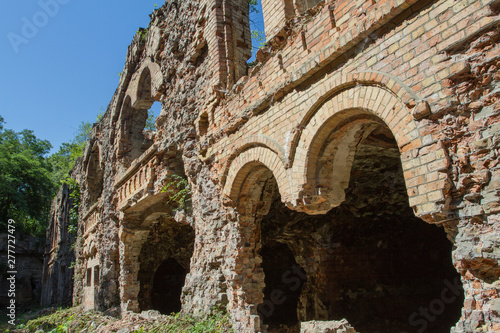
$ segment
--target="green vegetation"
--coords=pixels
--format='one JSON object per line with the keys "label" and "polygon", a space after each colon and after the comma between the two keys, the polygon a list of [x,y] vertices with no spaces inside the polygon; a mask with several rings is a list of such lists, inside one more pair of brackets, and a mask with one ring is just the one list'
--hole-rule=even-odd
{"label": "green vegetation", "polygon": [[[94,311],[85,312],[80,308],[69,308],[67,309],[60,309],[52,313],[37,318],[36,315],[30,314],[20,320],[23,324],[18,325],[16,332],[22,333],[41,332],[51,333],[68,332],[90,332],[97,331],[98,327],[102,328],[113,323],[115,328],[118,320],[113,317],[107,316],[100,312]],[[133,323],[129,322],[121,322],[118,326],[125,327],[131,327],[133,324],[134,333],[150,332],[154,333],[167,332],[192,333],[226,333],[233,332],[229,316],[223,311],[216,310],[211,314],[200,317],[196,317],[188,314],[182,315],[178,313],[167,316],[161,316],[156,322],[134,320]]]}
{"label": "green vegetation", "polygon": [[144,43],[146,41],[148,34],[148,29],[143,28],[139,28],[136,32],[136,35],[138,35],[140,39],[140,43]]}
{"label": "green vegetation", "polygon": [[183,316],[178,313],[168,317],[165,321],[156,325],[147,331],[152,333],[173,332],[198,333],[233,332],[229,316],[226,313],[217,311],[210,315],[207,315],[201,318],[188,315]]}
{"label": "green vegetation", "polygon": [[35,235],[43,235],[47,226],[51,202],[56,187],[52,180],[51,173],[53,169],[47,155],[52,146],[47,140],[39,140],[29,129],[18,132],[4,128],[4,120],[0,115],[0,222],[1,230],[6,230],[7,219],[15,219],[18,231]]}
{"label": "green vegetation", "polygon": [[257,42],[259,46],[258,47],[259,49],[265,46],[266,46],[266,42],[265,35],[263,31],[253,30],[251,32],[252,40],[252,44],[257,44]]}
{"label": "green vegetation", "polygon": [[[93,124],[88,122],[82,122],[71,141],[62,144],[57,152],[49,156],[49,152],[52,147],[49,141],[36,138],[32,130],[25,130],[18,132],[4,128],[4,119],[0,115],[0,230],[6,230],[7,219],[15,219],[18,232],[38,236],[43,236],[48,225],[51,202],[61,183],[67,183],[70,188],[73,201],[76,205],[71,211],[69,231],[76,234],[79,199],[80,192],[77,183],[69,177],[69,173],[83,153],[87,141],[90,137]],[[97,122],[103,117],[104,111],[101,107],[101,111],[97,117]]]}
{"label": "green vegetation", "polygon": [[[259,0],[248,0],[249,5],[250,21],[251,30],[252,50],[252,55],[255,55],[256,51],[266,45],[266,40],[264,31],[258,29],[257,24],[251,19],[260,13],[258,8],[259,4]],[[258,47],[254,47],[253,45],[258,45]]]}
{"label": "green vegetation", "polygon": [[67,185],[70,191],[69,195],[72,201],[72,204],[69,213],[69,219],[68,232],[75,236],[77,235],[79,211],[78,210],[80,206],[80,187],[78,183],[73,179],[68,176],[64,181]]}
{"label": "green vegetation", "polygon": [[258,0],[248,0],[249,6],[249,12],[252,13],[259,13],[258,8]]}
{"label": "green vegetation", "polygon": [[169,182],[162,188],[162,192],[167,193],[169,197],[169,203],[176,203],[178,209],[183,210],[190,209],[191,205],[191,187],[187,179],[179,175],[173,174]]}
{"label": "green vegetation", "polygon": [[105,325],[117,319],[112,317],[106,316],[96,311],[85,312],[78,308],[70,308],[66,309],[61,309],[50,314],[34,319],[29,320],[24,324],[17,325],[18,332],[44,332],[48,333],[71,332],[79,332],[83,331],[92,332],[98,325]]}
{"label": "green vegetation", "polygon": [[148,116],[145,127],[145,130],[154,131],[156,131],[156,124],[155,122],[156,118],[154,112],[155,111],[151,109],[149,110],[148,111]]}

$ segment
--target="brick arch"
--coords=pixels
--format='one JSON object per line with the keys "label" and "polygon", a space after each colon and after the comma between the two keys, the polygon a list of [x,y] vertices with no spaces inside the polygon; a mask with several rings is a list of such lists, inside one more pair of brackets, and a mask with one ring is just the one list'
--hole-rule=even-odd
{"label": "brick arch", "polygon": [[[391,131],[395,138],[401,153],[401,159],[411,205],[418,216],[424,217],[429,221],[433,221],[434,215],[442,213],[447,183],[446,175],[433,171],[440,166],[431,164],[447,165],[447,159],[443,148],[438,144],[424,145],[418,126],[409,109],[401,100],[400,96],[387,88],[375,85],[345,84],[342,91],[336,90],[334,94],[327,93],[328,99],[322,98],[318,108],[310,110],[304,117],[295,147],[296,160],[292,164],[292,178],[298,182],[290,203],[295,209],[314,214],[321,214],[338,205],[344,200],[343,193],[348,184],[350,172],[349,160],[354,158],[355,150],[352,146],[355,139],[366,133],[366,126],[378,121],[384,123]],[[331,150],[340,155],[333,157],[341,164],[335,164],[336,171],[330,180],[331,188],[326,188],[324,183],[318,183],[317,175],[318,159],[330,135],[337,136],[331,140],[338,142]],[[419,157],[419,150],[428,145],[427,157],[423,159]],[[406,100],[413,99],[413,95],[409,94]]]}
{"label": "brick arch", "polygon": [[144,61],[136,72],[132,76],[125,94],[131,97],[131,105],[136,109],[149,109],[154,102],[158,100],[160,90],[163,83],[163,77],[160,66],[152,61],[149,58]]}
{"label": "brick arch", "polygon": [[270,137],[266,135],[253,135],[237,141],[234,144],[227,148],[231,153],[227,160],[226,164],[221,181],[223,186],[225,185],[229,172],[232,162],[243,152],[249,149],[257,147],[262,147],[270,150],[277,155],[281,162],[285,165],[286,161],[285,150],[277,141]]}
{"label": "brick arch", "polygon": [[389,92],[397,98],[403,106],[407,106],[411,107],[422,101],[416,93],[399,79],[383,72],[375,71],[363,71],[348,74],[337,77],[333,77],[329,80],[318,85],[314,91],[314,95],[310,96],[306,102],[305,109],[308,110],[300,121],[295,127],[294,134],[287,147],[286,151],[289,152],[287,159],[287,167],[291,167],[294,161],[296,153],[296,148],[301,138],[302,131],[326,102],[348,90],[359,86],[376,87]]}
{"label": "brick arch", "polygon": [[245,190],[243,186],[247,179],[252,173],[261,168],[265,168],[271,171],[277,182],[279,191],[283,201],[288,201],[291,190],[291,186],[287,172],[282,161],[276,153],[266,147],[258,146],[246,150],[240,153],[237,157],[232,160],[228,169],[225,185],[223,190],[223,194],[230,198],[235,202],[238,202],[241,195]]}

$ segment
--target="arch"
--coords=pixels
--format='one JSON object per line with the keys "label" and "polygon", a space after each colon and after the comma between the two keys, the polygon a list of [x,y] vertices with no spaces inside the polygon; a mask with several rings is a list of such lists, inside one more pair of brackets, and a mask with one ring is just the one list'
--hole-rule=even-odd
{"label": "arch", "polygon": [[137,109],[149,109],[154,102],[159,100],[159,93],[160,89],[163,84],[163,77],[160,66],[152,61],[148,58],[141,65],[137,71],[133,74],[127,89],[126,95],[131,97],[131,105]]}
{"label": "arch", "polygon": [[237,331],[246,330],[242,327],[256,331],[260,331],[261,321],[256,307],[264,301],[264,272],[260,264],[262,260],[259,251],[261,247],[260,234],[260,222],[263,216],[268,214],[272,205],[279,197],[278,192],[283,194],[288,192],[288,181],[286,181],[286,170],[276,154],[264,147],[256,147],[247,150],[238,155],[231,164],[228,178],[224,191],[236,205],[236,223],[235,230],[237,234],[237,259],[229,263],[231,269],[237,276],[231,285],[228,297],[230,304],[238,304],[238,311],[243,311],[245,319],[234,327]]}
{"label": "arch", "polygon": [[294,135],[286,150],[288,153],[288,165],[292,165],[294,161],[296,149],[300,139],[303,130],[322,106],[329,100],[349,89],[359,86],[376,87],[388,91],[392,94],[406,107],[413,107],[418,102],[423,101],[413,91],[398,78],[383,72],[375,71],[363,71],[346,74],[322,83],[316,90],[316,96],[309,96],[306,102],[307,111],[299,123],[295,126]]}
{"label": "arch", "polygon": [[286,165],[286,158],[284,149],[277,141],[270,137],[266,135],[253,135],[240,140],[239,140],[227,149],[232,152],[227,161],[226,166],[223,173],[222,180],[222,184],[225,185],[231,165],[235,158],[239,156],[243,152],[249,149],[257,147],[262,147],[270,150],[278,156],[281,161],[283,165]]}
{"label": "arch", "polygon": [[248,177],[251,173],[258,174],[259,169],[267,169],[272,172],[277,182],[280,194],[285,200],[290,197],[291,185],[287,172],[282,161],[275,152],[265,147],[259,146],[245,150],[232,160],[228,169],[226,182],[224,187],[223,194],[230,198],[235,202],[238,202],[241,195],[245,190],[244,183],[249,181]]}
{"label": "arch", "polygon": [[[443,208],[441,203],[445,200],[446,174],[439,175],[435,169],[447,164],[447,158],[442,146],[431,141],[425,151],[426,158],[419,157],[419,151],[424,145],[418,126],[410,111],[402,101],[400,96],[387,88],[376,85],[363,85],[356,81],[342,85],[343,89],[327,93],[308,111],[301,122],[300,130],[296,133],[289,158],[293,162],[291,179],[298,180],[298,185],[292,195],[291,203],[297,210],[315,214],[322,214],[341,203],[344,198],[343,192],[349,181],[350,170],[349,161],[356,151],[356,140],[360,140],[363,135],[369,134],[375,124],[385,124],[391,131],[395,138],[400,151],[410,203],[417,215],[436,214]],[[322,179],[319,168],[325,165],[323,160],[330,155],[332,171],[329,179]],[[415,96],[407,92],[402,95],[409,101]],[[424,186],[431,182],[432,186]],[[324,185],[329,183],[329,188]]]}
{"label": "arch", "polygon": [[147,100],[142,102],[142,104],[137,102],[137,97],[135,104],[146,108],[144,109],[138,109],[133,106],[134,96],[127,94],[124,100],[118,121],[117,138],[117,157],[127,168],[131,162],[137,158],[152,145],[152,140],[148,136],[144,134],[144,130],[148,116],[147,109],[155,102],[152,100]]}
{"label": "arch", "polygon": [[127,88],[121,107],[117,124],[117,147],[118,145],[117,155],[125,168],[129,166],[133,160],[137,158],[152,145],[153,141],[152,134],[144,133],[144,129],[148,116],[148,111],[155,101],[159,101],[159,92],[163,83],[163,77],[160,66],[149,59],[146,59],[132,76]]}

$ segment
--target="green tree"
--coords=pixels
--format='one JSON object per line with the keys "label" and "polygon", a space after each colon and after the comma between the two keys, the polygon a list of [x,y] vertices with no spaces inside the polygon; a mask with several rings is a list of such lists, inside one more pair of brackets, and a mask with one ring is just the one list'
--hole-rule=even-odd
{"label": "green tree", "polygon": [[9,219],[14,219],[18,228],[27,233],[40,236],[45,230],[48,223],[51,201],[56,187],[51,180],[51,174],[52,168],[46,157],[52,145],[46,140],[41,140],[36,137],[31,130],[25,130],[18,132],[4,128],[4,120],[0,115],[0,224],[4,227]]}
{"label": "green tree", "polygon": [[252,13],[259,13],[258,8],[258,0],[248,0],[249,6],[249,12]]}
{"label": "green tree", "polygon": [[49,161],[53,168],[52,179],[53,183],[58,185],[67,178],[70,172],[74,166],[78,158],[82,156],[86,143],[90,137],[93,125],[88,122],[81,122],[73,140],[62,144],[57,152],[49,157]]}
{"label": "green tree", "polygon": [[156,131],[156,122],[155,124],[156,117],[154,113],[154,110],[150,109],[149,111],[148,109],[148,117],[145,126],[144,130]]}

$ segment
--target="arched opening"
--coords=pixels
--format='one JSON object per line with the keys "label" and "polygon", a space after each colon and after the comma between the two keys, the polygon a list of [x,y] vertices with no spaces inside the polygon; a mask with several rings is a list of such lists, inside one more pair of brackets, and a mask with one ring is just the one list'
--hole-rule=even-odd
{"label": "arched opening", "polygon": [[345,201],[325,215],[330,221],[328,225],[321,224],[321,228],[326,228],[322,238],[323,242],[322,259],[317,269],[318,273],[326,277],[317,296],[327,311],[328,320],[347,318],[356,330],[363,332],[420,332],[425,329],[430,332],[448,332],[460,317],[463,300],[459,276],[453,266],[451,256],[452,246],[443,229],[426,223],[415,217],[408,203],[408,197],[401,165],[399,149],[391,132],[385,125],[379,125],[358,144],[352,165]]}
{"label": "arched opening", "polygon": [[132,161],[139,157],[150,145],[147,139],[144,135],[144,129],[148,118],[147,109],[143,110],[134,109],[131,104],[131,98],[127,96],[123,104],[120,119],[119,142],[118,157],[125,167],[128,167]]}
{"label": "arched opening", "polygon": [[138,295],[139,307],[141,311],[152,309],[160,311],[163,314],[169,314],[173,312],[179,312],[181,308],[182,287],[183,289],[186,276],[189,272],[190,262],[194,249],[194,242],[195,236],[193,228],[189,225],[176,222],[173,218],[169,218],[165,216],[160,216],[152,225],[138,257],[138,261],[140,268],[138,274],[138,280],[140,284],[140,290]]}
{"label": "arched opening", "polygon": [[139,78],[135,81],[137,86],[132,85],[130,86],[121,108],[118,132],[118,157],[124,168],[129,167],[132,162],[138,158],[153,145],[156,132],[156,119],[159,115],[162,107],[160,102],[155,100],[151,71],[147,66],[142,71]]}
{"label": "arched opening", "polygon": [[187,272],[185,268],[180,265],[175,259],[169,258],[162,263],[157,269],[154,276],[153,284],[151,294],[151,307],[159,311],[163,314],[168,314],[178,312],[181,310],[181,297],[182,289],[184,285]]}
{"label": "arched opening", "polygon": [[[358,134],[352,136],[355,140],[353,152],[349,153],[349,177],[343,203],[322,215],[311,215],[291,210],[282,203],[275,178],[269,169],[258,163],[245,165],[241,170],[247,175],[241,183],[239,201],[244,242],[246,248],[241,251],[253,259],[242,271],[252,270],[254,275],[247,283],[247,301],[255,300],[263,332],[300,332],[300,323],[313,320],[328,321],[347,319],[356,330],[364,333],[393,332],[447,332],[460,318],[463,301],[460,278],[453,266],[451,254],[452,246],[443,229],[416,218],[410,206],[397,143],[388,127],[383,123],[370,121],[367,125],[357,127]],[[328,164],[326,158],[318,162],[318,168],[325,168]],[[324,180],[326,175],[320,172],[317,176]],[[330,149],[327,142],[323,151]],[[254,229],[248,232],[249,224]]]}
{"label": "arched opening", "polygon": [[134,105],[135,108],[143,109],[147,109],[153,102],[151,90],[151,83],[152,85],[151,76],[151,71],[146,67],[141,74],[137,91],[137,101]]}

